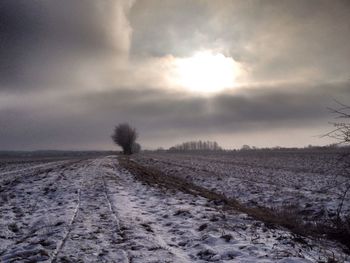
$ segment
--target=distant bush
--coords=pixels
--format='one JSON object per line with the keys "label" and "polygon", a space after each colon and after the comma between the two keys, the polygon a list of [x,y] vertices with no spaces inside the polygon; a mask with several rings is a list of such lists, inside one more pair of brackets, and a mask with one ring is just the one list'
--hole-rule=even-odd
{"label": "distant bush", "polygon": [[241,148],[241,150],[251,150],[252,148],[248,145],[243,145]]}

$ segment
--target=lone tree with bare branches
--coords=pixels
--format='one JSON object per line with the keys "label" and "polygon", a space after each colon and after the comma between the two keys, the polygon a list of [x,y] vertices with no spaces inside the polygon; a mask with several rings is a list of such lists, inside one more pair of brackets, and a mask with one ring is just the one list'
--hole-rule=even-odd
{"label": "lone tree with bare branches", "polygon": [[341,166],[342,174],[347,179],[342,183],[343,185],[339,192],[339,196],[340,202],[337,209],[336,220],[333,222],[334,226],[334,233],[330,233],[334,236],[335,234],[338,238],[340,240],[350,248],[350,214],[342,215],[344,204],[348,200],[347,196],[350,192],[350,153],[349,149],[350,143],[350,106],[337,101],[338,107],[336,108],[329,108],[330,112],[336,115],[336,119],[339,120],[331,124],[335,127],[331,131],[324,135],[324,136],[332,138],[336,140],[338,145],[341,145],[346,147],[344,152],[339,160],[339,165]]}
{"label": "lone tree with bare branches", "polygon": [[138,135],[135,128],[133,128],[127,123],[123,123],[118,125],[115,127],[114,133],[112,136],[113,141],[123,149],[123,153],[129,155],[136,152],[140,150],[140,146],[136,141]]}

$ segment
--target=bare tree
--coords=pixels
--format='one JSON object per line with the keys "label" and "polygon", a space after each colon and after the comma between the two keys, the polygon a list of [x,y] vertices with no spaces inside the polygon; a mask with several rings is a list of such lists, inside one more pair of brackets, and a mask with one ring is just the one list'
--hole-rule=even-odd
{"label": "bare tree", "polygon": [[[331,113],[336,114],[336,119],[340,120],[332,123],[335,128],[323,136],[329,137],[337,140],[337,145],[350,146],[350,106],[344,104],[337,101],[338,108],[329,108]],[[344,183],[344,187],[339,194],[341,202],[340,203],[337,210],[337,216],[339,219],[343,208],[344,203],[348,194],[350,191],[350,154],[349,150],[345,150],[340,159],[339,162],[342,167],[343,175],[349,179]],[[350,233],[350,222],[349,220],[347,228],[348,233]]]}
{"label": "bare tree", "polygon": [[135,128],[133,128],[127,123],[122,123],[115,127],[114,133],[112,136],[113,141],[123,149],[123,153],[128,155],[132,154],[137,148],[139,151],[140,147],[136,142],[136,138],[137,140],[138,135]]}
{"label": "bare tree", "polygon": [[326,136],[336,139],[338,142],[338,144],[346,145],[350,145],[350,106],[337,102],[339,106],[338,108],[329,108],[329,110],[333,113],[337,115],[336,118],[342,121],[334,122],[333,123],[334,129],[325,135]]}

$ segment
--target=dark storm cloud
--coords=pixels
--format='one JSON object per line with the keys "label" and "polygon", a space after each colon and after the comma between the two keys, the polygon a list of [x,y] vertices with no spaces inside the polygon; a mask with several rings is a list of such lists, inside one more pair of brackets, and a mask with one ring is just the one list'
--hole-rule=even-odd
{"label": "dark storm cloud", "polygon": [[[196,138],[197,134],[229,134],[234,135],[253,129],[258,132],[272,130],[279,127],[292,129],[296,127],[305,128],[311,128],[316,125],[328,128],[332,117],[326,109],[330,106],[334,106],[334,99],[350,101],[350,94],[349,83],[332,84],[312,86],[298,85],[291,85],[276,87],[260,87],[218,94],[212,97],[193,97],[183,94],[166,91],[159,89],[118,89],[106,92],[94,92],[67,97],[63,97],[59,100],[47,102],[50,106],[46,104],[9,109],[0,112],[1,126],[6,128],[0,130],[0,137],[8,139],[1,141],[0,148],[22,148],[26,145],[35,145],[40,148],[44,146],[58,148],[88,148],[111,147],[110,136],[114,125],[127,120],[137,127],[141,135],[141,139],[147,144],[147,140],[155,140],[159,137],[168,134],[185,135],[189,138]],[[311,134],[315,136],[320,134]]]}
{"label": "dark storm cloud", "polygon": [[[111,113],[115,108],[121,115],[137,122],[154,122],[155,127],[160,127],[168,129],[185,129],[195,132],[207,127],[221,132],[230,131],[244,130],[246,124],[260,124],[264,127],[280,125],[289,126],[302,125],[327,119],[327,107],[333,104],[335,99],[349,101],[350,97],[349,82],[340,84],[328,84],[311,86],[306,84],[292,85],[282,85],[278,87],[263,86],[244,90],[235,90],[230,93],[221,93],[211,97],[192,97],[156,90],[144,97],[140,91],[130,91],[125,93],[120,102],[116,103],[120,95],[118,91],[101,95],[100,99],[94,94],[85,101],[91,108],[94,104],[96,109],[101,107],[103,101],[102,109]],[[108,97],[107,101],[102,97]]]}
{"label": "dark storm cloud", "polygon": [[100,58],[112,56],[118,59],[118,54],[127,52],[124,38],[122,12],[118,13],[118,9],[124,9],[121,1],[83,1],[75,0],[51,1],[2,0],[0,4],[0,89],[20,89],[27,90],[34,87],[44,86],[49,88],[46,84],[56,84],[62,83],[62,79],[74,79],[74,75],[71,71],[79,70],[79,63],[89,63],[91,59],[98,64]]}

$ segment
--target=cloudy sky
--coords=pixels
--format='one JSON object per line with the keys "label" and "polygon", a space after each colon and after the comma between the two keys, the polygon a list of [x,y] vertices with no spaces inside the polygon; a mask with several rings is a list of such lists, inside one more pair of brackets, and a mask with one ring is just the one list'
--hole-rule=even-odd
{"label": "cloudy sky", "polygon": [[260,146],[302,146],[310,144],[324,145],[332,141],[317,136],[330,130],[333,118],[326,107],[336,107],[335,99],[350,105],[350,1],[308,0],[215,0],[140,0],[136,1],[118,0],[0,0],[0,150],[65,149],[114,149],[110,136],[116,124],[127,121],[138,129],[143,148],[168,147],[186,140],[199,139],[215,140],[225,148],[235,148],[245,144]]}

